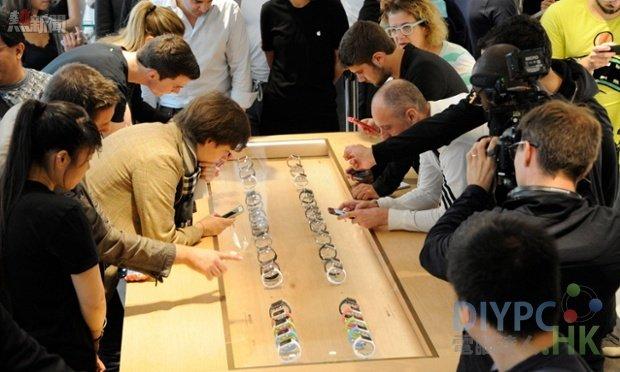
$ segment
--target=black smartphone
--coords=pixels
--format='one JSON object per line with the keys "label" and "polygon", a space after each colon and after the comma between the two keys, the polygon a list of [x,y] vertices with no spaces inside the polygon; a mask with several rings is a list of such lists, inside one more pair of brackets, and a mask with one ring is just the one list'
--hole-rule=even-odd
{"label": "black smartphone", "polygon": [[610,51],[615,53],[616,54],[620,54],[620,45],[613,45],[611,46],[610,47]]}
{"label": "black smartphone", "polygon": [[328,211],[329,213],[333,215],[340,216],[344,216],[346,213],[346,211],[339,209],[337,209],[330,207],[329,206]]}
{"label": "black smartphone", "polygon": [[222,215],[221,217],[226,218],[233,218],[239,215],[243,212],[244,212],[244,208],[242,205],[238,205],[238,206]]}

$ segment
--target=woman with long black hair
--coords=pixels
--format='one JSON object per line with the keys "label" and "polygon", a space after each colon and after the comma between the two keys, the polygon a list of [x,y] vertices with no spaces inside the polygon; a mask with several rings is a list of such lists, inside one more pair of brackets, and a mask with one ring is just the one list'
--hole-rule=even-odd
{"label": "woman with long black hair", "polygon": [[90,157],[101,145],[101,137],[96,127],[83,109],[74,104],[63,102],[44,103],[32,99],[24,103],[18,114],[4,173],[0,185],[1,266],[4,278],[4,286],[15,321],[51,352],[58,354],[75,370],[92,371],[104,369],[96,356],[97,344],[103,333],[106,307],[104,291],[91,229],[79,203],[57,194],[53,190],[71,190],[81,181],[89,166]]}

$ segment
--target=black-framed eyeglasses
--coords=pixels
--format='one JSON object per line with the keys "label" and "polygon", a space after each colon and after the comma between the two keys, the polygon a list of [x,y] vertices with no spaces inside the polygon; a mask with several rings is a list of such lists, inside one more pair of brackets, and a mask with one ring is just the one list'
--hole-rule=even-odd
{"label": "black-framed eyeglasses", "polygon": [[514,161],[516,154],[517,151],[520,145],[527,143],[528,143],[533,147],[538,149],[539,145],[530,141],[526,140],[522,140],[522,141],[517,142],[507,147],[511,158]]}
{"label": "black-framed eyeglasses", "polygon": [[415,27],[427,21],[423,19],[416,22],[412,22],[403,24],[399,26],[396,26],[388,27],[384,30],[387,32],[388,36],[393,38],[397,36],[398,32],[402,32],[401,33],[406,36],[411,35]]}

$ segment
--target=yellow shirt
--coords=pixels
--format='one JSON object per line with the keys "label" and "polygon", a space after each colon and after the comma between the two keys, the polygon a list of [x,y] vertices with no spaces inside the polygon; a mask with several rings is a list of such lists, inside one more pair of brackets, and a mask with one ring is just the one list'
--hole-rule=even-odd
{"label": "yellow shirt", "polygon": [[[559,59],[570,58],[580,58],[589,55],[593,47],[608,42],[614,42],[620,45],[620,16],[612,20],[603,20],[589,9],[587,0],[561,0],[550,6],[541,19],[541,23],[545,29],[551,41],[553,58]],[[617,133],[620,128],[620,59],[617,55],[612,60],[609,66],[595,70],[593,74],[598,84],[600,91],[595,97],[600,104],[606,108],[614,129],[616,143],[620,142],[620,137]]]}

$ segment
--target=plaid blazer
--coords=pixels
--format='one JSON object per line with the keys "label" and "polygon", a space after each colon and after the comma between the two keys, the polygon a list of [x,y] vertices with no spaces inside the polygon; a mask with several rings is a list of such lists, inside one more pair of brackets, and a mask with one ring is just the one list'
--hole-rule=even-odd
{"label": "plaid blazer", "polygon": [[86,175],[85,182],[92,196],[115,227],[123,231],[135,233],[165,242],[192,245],[198,242],[202,236],[202,229],[192,226],[177,228],[175,224],[175,200],[180,194],[179,186],[185,172],[182,155],[183,137],[178,127],[173,122],[169,124],[154,123],[135,125],[118,131],[104,139],[102,150],[92,158],[90,169]]}

